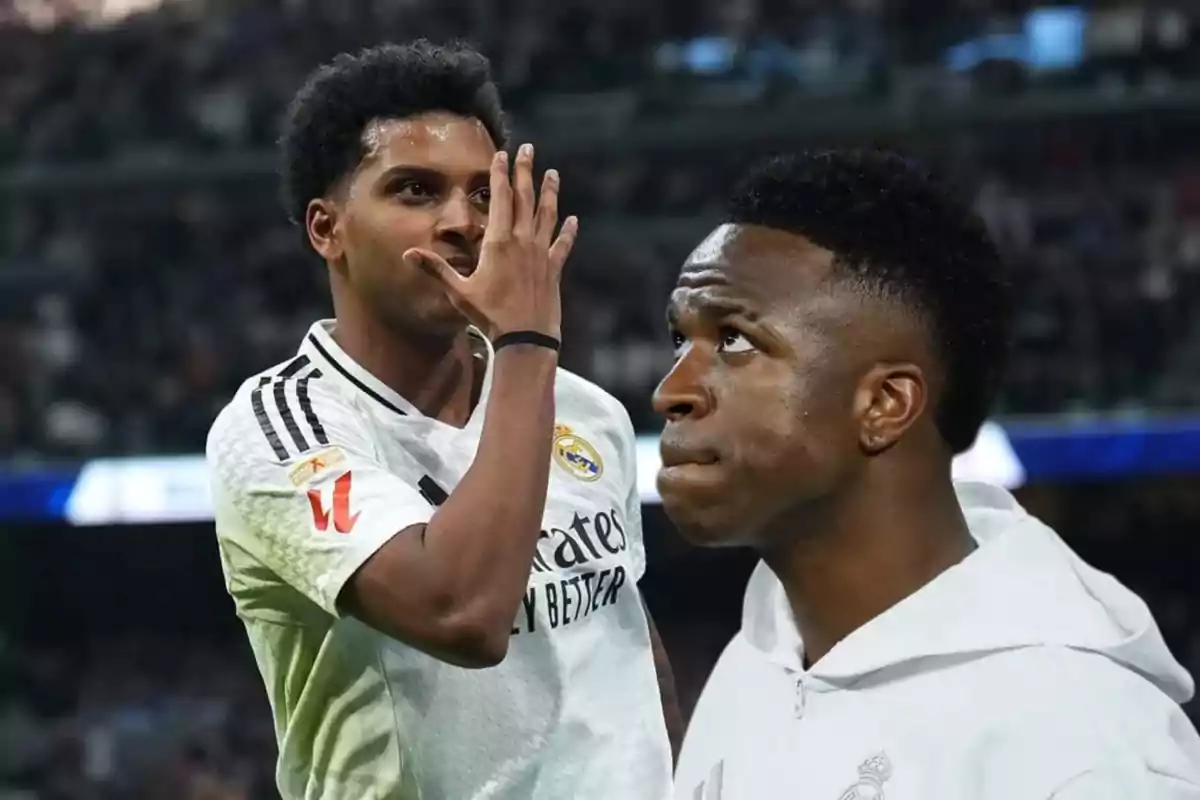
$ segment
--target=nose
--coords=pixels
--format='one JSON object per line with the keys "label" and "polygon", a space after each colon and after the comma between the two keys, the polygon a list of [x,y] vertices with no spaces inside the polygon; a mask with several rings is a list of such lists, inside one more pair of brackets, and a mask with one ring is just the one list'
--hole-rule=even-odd
{"label": "nose", "polygon": [[652,405],[656,413],[663,415],[669,422],[676,422],[686,418],[697,419],[708,415],[713,409],[713,395],[703,380],[705,371],[702,354],[693,349],[679,358],[654,391]]}
{"label": "nose", "polygon": [[459,237],[474,245],[482,238],[487,216],[474,206],[467,192],[457,188],[449,196],[443,206],[438,226],[438,232],[444,236]]}

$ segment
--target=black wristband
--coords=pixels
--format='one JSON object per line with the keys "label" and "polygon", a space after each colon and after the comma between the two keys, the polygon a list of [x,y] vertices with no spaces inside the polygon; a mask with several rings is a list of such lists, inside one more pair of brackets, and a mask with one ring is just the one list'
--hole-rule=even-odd
{"label": "black wristband", "polygon": [[496,338],[493,344],[493,350],[497,351],[505,346],[521,344],[529,344],[550,349],[556,352],[560,350],[561,345],[560,341],[548,335],[534,331],[524,330],[505,333]]}

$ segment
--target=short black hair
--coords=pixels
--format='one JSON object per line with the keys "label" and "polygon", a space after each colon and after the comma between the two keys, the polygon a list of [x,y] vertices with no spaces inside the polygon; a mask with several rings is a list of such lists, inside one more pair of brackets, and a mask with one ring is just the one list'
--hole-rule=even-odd
{"label": "short black hair", "polygon": [[343,53],[312,73],[298,92],[288,110],[280,143],[284,203],[291,222],[302,225],[309,201],[322,196],[353,171],[365,155],[363,131],[375,120],[400,119],[434,111],[442,111],[480,120],[498,148],[505,146],[507,130],[498,89],[492,79],[489,60],[462,41],[441,45],[422,39],[403,44],[384,44],[353,54]]}
{"label": "short black hair", "polygon": [[766,226],[798,234],[835,254],[835,268],[864,288],[909,305],[925,322],[945,373],[945,388],[935,403],[935,421],[940,434],[955,454],[970,448],[992,408],[1004,377],[1011,335],[1012,291],[1009,273],[982,220],[944,184],[918,163],[895,152],[873,149],[847,149],[774,157],[755,166],[741,182],[728,202],[728,222]]}

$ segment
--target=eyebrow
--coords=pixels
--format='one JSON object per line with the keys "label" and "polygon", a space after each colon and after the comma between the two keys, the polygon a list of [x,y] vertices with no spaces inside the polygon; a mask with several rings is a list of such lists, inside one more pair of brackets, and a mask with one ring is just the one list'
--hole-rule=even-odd
{"label": "eyebrow", "polygon": [[[730,298],[714,297],[704,297],[691,301],[688,305],[693,308],[702,316],[713,318],[718,318],[730,316],[741,316],[752,322],[758,322],[761,318],[761,314],[744,302]],[[679,314],[674,303],[668,303],[666,314],[668,323],[673,324],[677,322]]]}
{"label": "eyebrow", "polygon": [[[381,172],[377,181],[383,184],[400,176],[418,178],[431,182],[444,180],[449,176],[441,170],[426,166],[402,164],[398,164],[390,167]],[[480,170],[470,174],[470,182],[488,181],[490,177],[488,170]]]}

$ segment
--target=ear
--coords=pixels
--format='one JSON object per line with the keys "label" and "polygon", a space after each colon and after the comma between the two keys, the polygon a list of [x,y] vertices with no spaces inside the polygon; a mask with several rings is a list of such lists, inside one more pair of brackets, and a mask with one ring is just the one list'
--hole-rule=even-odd
{"label": "ear", "polygon": [[335,202],[327,198],[317,198],[310,201],[306,209],[305,226],[310,243],[315,251],[327,262],[337,262],[344,253],[341,237],[340,208]]}
{"label": "ear", "polygon": [[886,363],[873,366],[861,380],[855,395],[855,414],[859,424],[859,446],[866,455],[876,455],[885,451],[895,444],[922,414],[927,404],[927,385],[922,370],[913,363]]}

